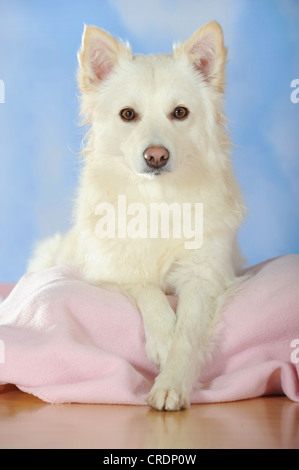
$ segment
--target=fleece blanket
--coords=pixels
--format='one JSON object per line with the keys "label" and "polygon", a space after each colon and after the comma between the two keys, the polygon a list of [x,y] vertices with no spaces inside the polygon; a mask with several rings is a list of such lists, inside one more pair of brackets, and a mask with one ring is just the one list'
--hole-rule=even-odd
{"label": "fleece blanket", "polygon": [[[9,383],[50,403],[99,403],[143,405],[158,372],[146,357],[142,318],[134,305],[123,295],[90,285],[81,278],[78,272],[66,266],[60,266],[36,273],[25,275],[0,305],[0,389]],[[245,283],[242,290],[225,306],[215,342],[216,348],[213,356],[202,370],[191,396],[191,403],[224,402],[282,393],[294,401],[299,401],[299,255],[288,255],[265,262],[249,269],[251,276]],[[169,297],[169,301],[175,310],[175,298]]]}

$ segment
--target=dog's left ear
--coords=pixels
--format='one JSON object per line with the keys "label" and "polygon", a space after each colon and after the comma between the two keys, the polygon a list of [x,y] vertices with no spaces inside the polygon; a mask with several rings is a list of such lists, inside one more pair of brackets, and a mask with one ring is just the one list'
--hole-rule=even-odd
{"label": "dog's left ear", "polygon": [[213,21],[208,23],[194,33],[188,41],[178,46],[174,46],[174,57],[179,58],[187,55],[196,71],[201,74],[201,75],[206,82],[216,87],[219,91],[224,92],[224,80],[226,56],[227,52],[223,42],[223,35],[221,27],[217,22]]}

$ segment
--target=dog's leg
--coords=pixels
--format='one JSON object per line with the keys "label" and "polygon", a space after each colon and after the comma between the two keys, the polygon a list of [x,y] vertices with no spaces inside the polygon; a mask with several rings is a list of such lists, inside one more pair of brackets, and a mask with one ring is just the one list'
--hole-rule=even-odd
{"label": "dog's leg", "polygon": [[149,359],[162,371],[171,347],[174,335],[176,322],[176,316],[168,301],[166,296],[160,288],[151,284],[144,284],[131,288],[129,294],[135,301],[141,313],[143,318],[146,342],[146,352]]}
{"label": "dog's leg", "polygon": [[[219,297],[225,290],[224,283],[206,279],[212,277],[203,275],[199,278],[195,276],[178,287],[179,302],[177,309],[177,320],[174,338],[164,369],[156,379],[155,383],[147,398],[149,405],[159,410],[180,410],[189,406],[189,396],[199,373],[200,366],[209,350],[210,339],[214,331],[215,312],[219,311]],[[221,278],[215,271],[215,277]]]}

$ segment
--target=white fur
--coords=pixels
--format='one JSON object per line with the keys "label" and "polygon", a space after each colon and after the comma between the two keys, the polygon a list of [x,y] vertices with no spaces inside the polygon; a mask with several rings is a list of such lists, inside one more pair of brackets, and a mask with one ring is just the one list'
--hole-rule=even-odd
{"label": "white fur", "polygon": [[[143,316],[146,338],[146,350],[149,357],[161,370],[148,397],[148,403],[158,410],[178,410],[189,406],[189,396],[203,361],[211,349],[210,343],[223,300],[237,281],[236,276],[241,266],[236,241],[236,233],[242,221],[244,211],[241,194],[233,174],[229,151],[230,145],[224,121],[222,106],[225,59],[226,55],[220,26],[213,22],[200,29],[185,43],[175,47],[173,55],[133,56],[129,46],[117,41],[107,33],[94,27],[86,27],[79,56],[79,82],[82,93],[82,113],[89,128],[85,156],[74,214],[73,229],[63,237],[57,237],[42,243],[29,264],[29,271],[64,263],[68,263],[80,269],[89,282],[99,285],[103,283],[123,292],[135,301]],[[185,250],[184,239],[101,239],[94,233],[98,218],[96,208],[101,201],[116,204],[118,195],[126,195],[127,202],[142,202],[147,208],[151,202],[204,203],[203,244],[199,250]],[[165,146],[169,152],[168,172],[157,176],[144,174],[143,152],[150,146]],[[138,120],[125,123],[118,113],[127,106],[138,112]],[[171,113],[176,106],[183,106],[189,109],[190,115],[182,121],[171,118]],[[165,295],[168,291],[176,294],[179,300],[176,314],[171,310]]]}

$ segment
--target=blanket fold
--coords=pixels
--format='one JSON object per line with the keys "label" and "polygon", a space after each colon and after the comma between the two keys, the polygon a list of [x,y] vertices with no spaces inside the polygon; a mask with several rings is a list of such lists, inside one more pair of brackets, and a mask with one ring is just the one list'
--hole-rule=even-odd
{"label": "blanket fold", "polygon": [[[5,384],[9,383],[50,403],[98,403],[143,405],[158,372],[145,355],[145,340],[141,315],[133,304],[123,295],[90,285],[80,277],[79,273],[67,266],[60,266],[24,276],[0,305],[0,383]],[[287,255],[266,262],[248,269],[252,275],[246,282],[242,290],[225,306],[213,357],[203,368],[191,396],[191,403],[206,403],[231,401],[273,394],[284,394],[294,401],[299,401],[299,255]],[[175,299],[168,298],[172,306]]]}

